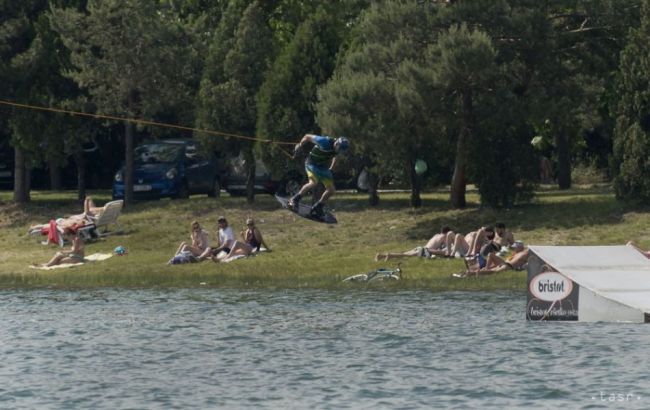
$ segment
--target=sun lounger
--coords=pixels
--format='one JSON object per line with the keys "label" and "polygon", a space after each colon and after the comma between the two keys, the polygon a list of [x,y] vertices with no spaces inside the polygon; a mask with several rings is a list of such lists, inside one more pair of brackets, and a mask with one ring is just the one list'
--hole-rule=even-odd
{"label": "sun lounger", "polygon": [[113,232],[108,232],[108,225],[115,225],[118,229],[114,232],[122,232],[123,230],[117,220],[123,207],[123,200],[115,200],[105,204],[102,211],[97,217],[88,217],[94,225],[94,229],[103,229],[103,233],[98,233],[99,236],[105,236]]}

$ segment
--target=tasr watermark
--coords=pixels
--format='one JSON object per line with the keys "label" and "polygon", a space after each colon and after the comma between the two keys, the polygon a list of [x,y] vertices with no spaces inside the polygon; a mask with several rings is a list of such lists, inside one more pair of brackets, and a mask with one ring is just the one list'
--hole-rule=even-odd
{"label": "tasr watermark", "polygon": [[608,402],[612,403],[617,402],[628,402],[639,401],[643,398],[638,394],[631,392],[625,393],[613,392],[599,391],[598,395],[594,395],[590,398],[595,401]]}

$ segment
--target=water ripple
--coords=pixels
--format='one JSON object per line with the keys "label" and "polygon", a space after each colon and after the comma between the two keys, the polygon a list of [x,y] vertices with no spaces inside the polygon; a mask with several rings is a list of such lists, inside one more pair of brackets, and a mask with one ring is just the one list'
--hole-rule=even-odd
{"label": "water ripple", "polygon": [[527,323],[524,316],[525,295],[519,293],[409,292],[390,293],[361,290],[343,292],[309,291],[141,290],[108,289],[99,291],[0,290],[0,408],[281,408],[478,408],[603,408],[607,407],[650,408],[650,396],[645,348],[650,340],[648,326],[614,324]]}

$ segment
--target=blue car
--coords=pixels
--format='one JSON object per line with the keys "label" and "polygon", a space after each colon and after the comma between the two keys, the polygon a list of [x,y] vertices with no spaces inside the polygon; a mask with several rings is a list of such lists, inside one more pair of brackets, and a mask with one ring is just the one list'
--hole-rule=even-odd
{"label": "blue car", "polygon": [[[176,198],[186,198],[193,194],[206,194],[212,197],[219,197],[221,188],[221,173],[218,158],[212,153],[207,155],[199,151],[196,143],[191,140],[164,140],[146,143],[134,148],[134,199],[157,199],[165,197]],[[112,194],[114,199],[124,199],[124,165],[117,172],[114,177]]]}

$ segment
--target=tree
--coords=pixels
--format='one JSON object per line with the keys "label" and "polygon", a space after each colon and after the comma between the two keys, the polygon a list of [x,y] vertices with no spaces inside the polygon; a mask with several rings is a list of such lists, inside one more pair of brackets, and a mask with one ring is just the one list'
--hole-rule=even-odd
{"label": "tree", "polygon": [[427,100],[432,93],[431,88],[424,85],[425,79],[418,73],[418,67],[426,66],[425,49],[436,39],[429,23],[433,17],[414,2],[377,2],[366,10],[354,30],[352,41],[336,68],[332,79],[320,88],[317,109],[318,122],[324,130],[335,134],[352,136],[357,151],[368,156],[375,165],[375,172],[405,169],[411,184],[411,204],[416,207],[421,205],[419,180],[415,174],[414,163],[428,152],[435,152],[430,148],[442,136],[431,124],[432,112],[438,107],[413,101]]}
{"label": "tree", "polygon": [[641,24],[639,28],[632,30],[628,43],[621,55],[618,85],[619,104],[618,105],[616,127],[614,135],[615,190],[617,197],[629,200],[646,201],[650,200],[650,179],[648,175],[650,167],[650,47],[647,41],[650,31],[650,1],[644,0],[641,12]]}
{"label": "tree", "polygon": [[[186,94],[185,87],[186,59],[180,29],[174,22],[166,21],[159,12],[154,0],[90,0],[85,14],[72,9],[52,9],[52,25],[60,33],[64,43],[71,53],[71,59],[74,69],[65,73],[88,93],[94,105],[100,113],[130,118],[151,118]],[[126,121],[125,126],[125,204],[133,202],[133,156],[134,140],[133,123]]]}
{"label": "tree", "polygon": [[433,73],[433,81],[435,85],[446,91],[449,96],[457,101],[459,116],[459,130],[456,149],[456,156],[451,186],[450,200],[453,207],[458,208],[465,207],[467,151],[469,146],[473,143],[473,135],[476,126],[475,111],[475,101],[479,94],[486,89],[494,76],[496,68],[495,63],[496,54],[490,38],[484,33],[479,31],[471,31],[464,25],[451,27],[447,33],[441,35],[436,45],[432,47]]}
{"label": "tree", "polygon": [[[306,133],[320,133],[320,128],[316,125],[315,104],[317,100],[317,88],[329,79],[334,69],[337,52],[341,43],[341,36],[344,22],[320,8],[299,26],[291,41],[274,62],[260,90],[257,100],[257,133],[261,137],[279,141],[297,141]],[[283,172],[286,161],[286,152],[276,144],[265,145],[261,147],[262,157],[276,175]]]}
{"label": "tree", "polygon": [[[6,99],[10,99],[29,96],[29,71],[24,72],[20,63],[21,57],[25,55],[35,37],[35,32],[32,22],[44,9],[46,2],[40,1],[15,2],[3,0],[0,3],[0,81],[3,85],[0,95]],[[10,129],[6,133],[11,135],[11,144],[14,148],[14,202],[23,203],[30,201],[28,148],[35,143],[34,139],[28,128],[23,127],[25,115],[16,109],[10,109],[7,125]]]}
{"label": "tree", "polygon": [[[255,97],[263,81],[266,71],[270,65],[272,53],[272,37],[268,22],[268,10],[264,8],[261,2],[255,1],[246,8],[243,13],[231,42],[231,47],[225,55],[222,66],[216,67],[205,75],[201,87],[201,112],[198,116],[203,127],[230,133],[236,133],[251,139],[255,137],[256,109]],[[232,148],[243,153],[247,168],[247,197],[249,202],[254,201],[255,157],[253,151],[254,143],[249,139],[238,139]],[[222,47],[218,47],[215,52],[225,51]],[[223,24],[229,24],[229,20]]]}

